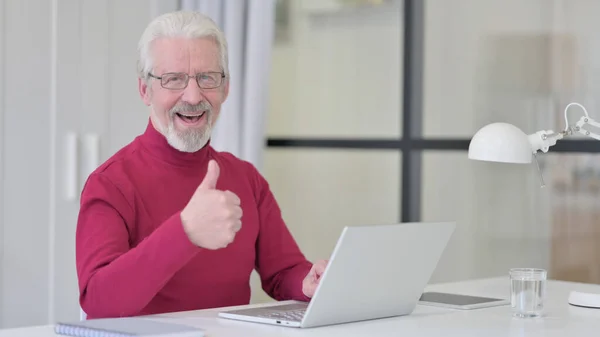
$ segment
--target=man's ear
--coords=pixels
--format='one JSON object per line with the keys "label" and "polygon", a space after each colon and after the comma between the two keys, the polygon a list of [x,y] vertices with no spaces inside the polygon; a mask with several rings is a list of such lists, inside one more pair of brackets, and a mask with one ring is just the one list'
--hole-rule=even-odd
{"label": "man's ear", "polygon": [[138,87],[140,95],[144,103],[148,106],[150,106],[151,102],[151,90],[152,90],[147,84],[145,80],[141,78],[138,78]]}

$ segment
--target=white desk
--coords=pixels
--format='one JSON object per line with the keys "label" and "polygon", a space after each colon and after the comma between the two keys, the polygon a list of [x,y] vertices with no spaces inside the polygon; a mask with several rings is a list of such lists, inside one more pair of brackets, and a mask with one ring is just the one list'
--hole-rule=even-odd
{"label": "white desk", "polygon": [[[394,318],[307,329],[290,328],[222,319],[217,317],[217,310],[204,310],[152,316],[150,317],[198,326],[206,330],[206,336],[224,337],[241,336],[251,337],[320,336],[334,337],[339,336],[349,337],[354,336],[459,336],[463,337],[525,336],[529,337],[542,336],[596,336],[600,330],[600,309],[587,309],[570,306],[567,301],[570,290],[575,290],[600,293],[600,285],[594,285],[554,281],[548,281],[546,308],[547,312],[543,318],[533,319],[522,319],[512,318],[509,306],[463,311],[422,306],[418,306],[412,315]],[[431,285],[426,289],[482,296],[492,296],[506,298],[508,294],[508,278],[492,278],[454,283]],[[52,325],[27,328],[0,330],[0,337],[46,337],[55,336]]]}

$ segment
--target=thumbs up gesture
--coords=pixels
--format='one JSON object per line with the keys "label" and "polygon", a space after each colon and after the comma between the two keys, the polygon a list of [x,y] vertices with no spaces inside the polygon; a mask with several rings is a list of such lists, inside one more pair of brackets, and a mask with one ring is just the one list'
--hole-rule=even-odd
{"label": "thumbs up gesture", "polygon": [[219,167],[215,160],[211,160],[208,165],[208,169],[205,177],[194,193],[186,206],[181,213],[181,218],[185,233],[194,244],[200,247],[213,250],[223,248],[229,245],[234,240],[236,233],[240,230],[242,213],[241,204],[239,197],[230,191],[222,191],[216,190],[216,186],[219,176]]}

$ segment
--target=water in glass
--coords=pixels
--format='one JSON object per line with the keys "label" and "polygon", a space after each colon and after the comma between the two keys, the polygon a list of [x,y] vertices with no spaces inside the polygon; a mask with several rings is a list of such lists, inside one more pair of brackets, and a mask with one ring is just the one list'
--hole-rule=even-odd
{"label": "water in glass", "polygon": [[544,307],[545,290],[546,280],[546,273],[544,270],[532,269],[516,269],[511,271],[511,305],[514,315],[518,317],[537,317],[542,315]]}

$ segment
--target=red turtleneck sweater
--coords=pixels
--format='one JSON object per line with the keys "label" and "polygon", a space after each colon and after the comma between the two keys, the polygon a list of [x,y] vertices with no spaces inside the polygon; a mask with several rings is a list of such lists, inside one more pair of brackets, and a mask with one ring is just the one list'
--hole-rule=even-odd
{"label": "red turtleneck sweater", "polygon": [[[302,254],[283,221],[277,204],[266,181],[251,164],[224,152],[218,152],[208,145],[196,153],[183,153],[172,148],[150,122],[145,132],[110,158],[89,176],[81,196],[81,204],[76,233],[76,260],[81,306],[90,318],[131,316],[247,304],[250,299],[250,274],[255,267],[262,280],[263,289],[272,297],[278,300],[292,299],[309,301],[302,292],[302,282],[312,265]],[[233,243],[226,248],[218,250],[206,250],[193,245],[182,228],[180,213],[204,177],[209,159],[215,159],[221,168],[217,189],[234,191],[240,198],[243,211],[242,226]]]}

